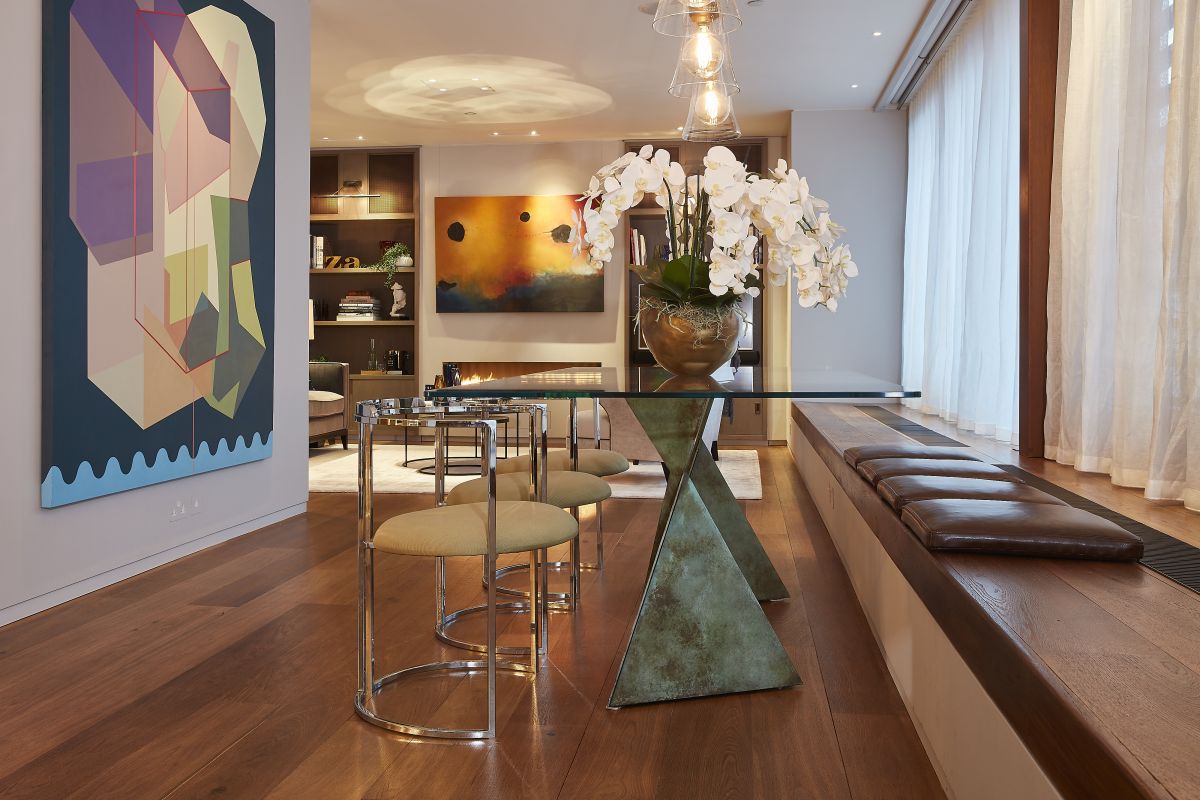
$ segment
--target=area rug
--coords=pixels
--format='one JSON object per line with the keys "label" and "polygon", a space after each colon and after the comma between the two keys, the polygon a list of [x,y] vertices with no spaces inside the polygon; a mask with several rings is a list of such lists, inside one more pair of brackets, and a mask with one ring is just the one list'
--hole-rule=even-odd
{"label": "area rug", "polygon": [[[353,444],[349,450],[333,447],[310,451],[309,463],[309,491],[314,492],[357,492],[357,451]],[[404,447],[394,445],[376,445],[373,456],[375,491],[386,493],[433,493],[433,477],[401,465],[404,455]],[[763,497],[758,453],[752,450],[721,450],[718,466],[737,499],[754,501]],[[666,483],[660,464],[644,462],[633,466],[626,473],[608,478],[613,490],[613,497],[635,499],[661,499],[665,493]],[[409,459],[433,456],[430,446],[409,446]],[[475,476],[448,476],[445,483],[448,489]],[[452,455],[470,456],[470,448],[456,448]]]}

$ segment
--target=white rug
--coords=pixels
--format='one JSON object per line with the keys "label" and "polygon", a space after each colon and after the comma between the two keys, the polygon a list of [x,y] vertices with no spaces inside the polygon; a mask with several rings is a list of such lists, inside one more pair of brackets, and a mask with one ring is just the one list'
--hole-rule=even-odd
{"label": "white rug", "polygon": [[[348,451],[335,446],[310,451],[309,466],[309,491],[314,492],[357,492],[357,449],[352,445]],[[376,492],[393,493],[433,493],[433,477],[399,465],[404,456],[404,447],[395,445],[376,445],[374,452],[374,484]],[[738,500],[762,499],[762,489],[758,453],[752,450],[728,450],[721,450],[718,467]],[[665,492],[666,484],[660,464],[643,462],[625,473],[609,478],[614,498],[661,499]],[[409,459],[432,456],[432,446],[409,446]],[[478,475],[466,476],[448,476],[446,480],[447,489]],[[462,447],[453,449],[452,455],[470,456],[470,448]]]}

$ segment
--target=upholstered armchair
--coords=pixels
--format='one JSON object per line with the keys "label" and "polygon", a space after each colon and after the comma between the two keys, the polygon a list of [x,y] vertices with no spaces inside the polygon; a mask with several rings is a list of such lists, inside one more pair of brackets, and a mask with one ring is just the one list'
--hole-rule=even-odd
{"label": "upholstered armchair", "polygon": [[345,363],[331,362],[309,362],[309,387],[308,396],[310,444],[333,438],[340,438],[343,448],[348,449],[348,434],[350,414],[349,365]]}

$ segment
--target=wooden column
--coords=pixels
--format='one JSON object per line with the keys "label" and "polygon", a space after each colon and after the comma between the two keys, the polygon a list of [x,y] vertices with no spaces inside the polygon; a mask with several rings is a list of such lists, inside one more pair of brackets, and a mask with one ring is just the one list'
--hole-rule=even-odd
{"label": "wooden column", "polygon": [[1023,454],[1040,457],[1044,454],[1044,423],[1046,407],[1046,347],[1047,327],[1046,300],[1049,265],[1050,217],[1059,27],[1059,0],[1021,0],[1021,92],[1020,207],[1020,274],[1019,449]]}

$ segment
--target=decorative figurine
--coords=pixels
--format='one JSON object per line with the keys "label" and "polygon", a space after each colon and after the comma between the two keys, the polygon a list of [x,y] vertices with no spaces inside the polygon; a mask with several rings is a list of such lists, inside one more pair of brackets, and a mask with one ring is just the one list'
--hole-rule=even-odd
{"label": "decorative figurine", "polygon": [[388,316],[394,318],[400,318],[404,317],[403,311],[406,307],[407,303],[407,296],[402,286],[398,282],[392,284],[391,289],[394,300],[393,306]]}

